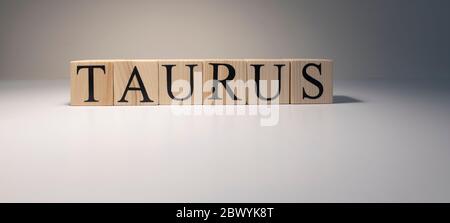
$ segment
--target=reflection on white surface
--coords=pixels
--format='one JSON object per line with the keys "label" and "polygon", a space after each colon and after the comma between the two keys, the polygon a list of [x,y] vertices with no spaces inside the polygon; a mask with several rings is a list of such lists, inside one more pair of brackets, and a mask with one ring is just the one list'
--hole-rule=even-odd
{"label": "reflection on white surface", "polygon": [[172,113],[169,106],[127,107],[68,107],[69,95],[68,81],[1,81],[0,89],[0,202],[349,202],[450,201],[450,139],[450,109],[448,81],[382,81],[378,80],[360,81],[335,81],[335,105],[280,105],[279,124],[273,127],[261,127],[259,115],[244,115],[228,116],[206,115],[178,116]]}

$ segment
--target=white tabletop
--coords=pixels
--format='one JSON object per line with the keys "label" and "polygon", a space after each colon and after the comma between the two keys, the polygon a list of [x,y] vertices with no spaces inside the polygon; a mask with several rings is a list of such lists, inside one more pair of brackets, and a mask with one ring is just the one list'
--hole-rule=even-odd
{"label": "white tabletop", "polygon": [[[195,108],[204,114],[196,115],[177,115],[170,106],[137,107],[69,107],[69,80],[9,81],[1,80],[0,86],[0,202],[445,202],[450,202],[450,92],[448,80],[375,80],[335,80],[335,105],[282,105],[279,110],[279,123],[271,127],[262,127],[260,121],[266,116],[249,114],[239,115],[207,115],[201,105]],[[238,106],[248,112],[248,106]]]}

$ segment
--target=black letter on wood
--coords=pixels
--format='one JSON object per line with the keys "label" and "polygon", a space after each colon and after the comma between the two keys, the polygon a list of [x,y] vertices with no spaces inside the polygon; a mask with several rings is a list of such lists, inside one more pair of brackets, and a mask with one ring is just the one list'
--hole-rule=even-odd
{"label": "black letter on wood", "polygon": [[104,73],[105,74],[106,74],[105,67],[105,65],[86,65],[84,66],[77,66],[77,72],[76,74],[78,75],[80,70],[83,69],[88,69],[88,82],[89,82],[88,86],[89,94],[88,99],[83,102],[99,102],[95,99],[94,94],[94,70],[95,68],[102,69]]}
{"label": "black letter on wood", "polygon": [[262,66],[264,66],[265,65],[257,64],[255,65],[251,65],[255,70],[255,75],[256,89],[256,93],[257,97],[264,100],[269,101],[273,100],[279,96],[281,91],[281,70],[283,66],[286,66],[283,64],[275,64],[274,67],[275,65],[278,69],[278,91],[276,95],[270,98],[267,98],[261,95],[260,94],[260,82],[259,84],[260,78],[260,71]]}
{"label": "black letter on wood", "polygon": [[[152,102],[154,101],[150,99],[148,95],[138,70],[136,66],[135,66],[133,70],[129,80],[126,88],[121,99],[120,98],[119,102],[128,102],[125,98],[129,90],[140,91],[141,91],[143,98],[144,99],[140,102]],[[134,77],[136,77],[137,82],[138,80],[139,87],[130,87],[131,84]]]}
{"label": "black letter on wood", "polygon": [[[209,64],[213,66],[213,88],[212,90],[213,94],[211,98],[209,99],[221,99],[218,94],[218,90],[217,92],[219,82],[225,87],[228,94],[233,97],[233,100],[241,100],[234,95],[232,89],[228,86],[227,81],[233,80],[235,76],[235,69],[230,64],[220,63],[211,63]],[[218,80],[219,65],[220,66],[225,66],[228,70],[228,77],[223,80]]]}
{"label": "black letter on wood", "polygon": [[307,69],[310,67],[316,67],[319,71],[319,75],[321,75],[321,64],[317,64],[309,63],[304,66],[302,72],[304,78],[308,81],[314,85],[319,89],[319,93],[315,96],[311,96],[307,94],[304,88],[303,89],[303,98],[316,99],[321,97],[323,93],[323,85],[317,80],[311,76],[307,73]]}
{"label": "black letter on wood", "polygon": [[172,67],[176,66],[174,65],[162,65],[162,66],[166,67],[167,81],[167,91],[170,98],[175,100],[182,101],[187,99],[192,96],[193,92],[194,74],[194,67],[198,66],[196,65],[198,64],[187,64],[189,65],[185,65],[190,68],[190,94],[183,98],[178,98],[174,96],[172,90],[171,91],[172,85]]}

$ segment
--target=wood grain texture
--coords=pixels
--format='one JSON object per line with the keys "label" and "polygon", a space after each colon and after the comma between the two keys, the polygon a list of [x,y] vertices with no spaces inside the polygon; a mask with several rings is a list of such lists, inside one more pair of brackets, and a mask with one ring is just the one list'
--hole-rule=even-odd
{"label": "wood grain texture", "polygon": [[[248,89],[247,100],[248,104],[289,104],[290,94],[290,60],[271,60],[259,59],[257,60],[247,60],[247,85]],[[257,93],[257,86],[255,80],[258,69],[259,71],[259,96]],[[280,73],[280,81],[278,78]]]}
{"label": "wood grain texture", "polygon": [[[295,59],[291,61],[291,104],[328,104],[333,102],[333,61],[324,59]],[[320,93],[320,85],[321,85],[324,92]],[[317,80],[319,84],[314,84],[314,80]]]}
{"label": "wood grain texture", "polygon": [[[118,61],[114,62],[114,105],[157,105],[159,101],[159,93],[158,88],[159,84],[158,79],[158,62],[155,60],[130,60],[126,61]],[[138,88],[142,90],[128,90],[124,98],[124,94],[129,83],[129,88]],[[143,93],[144,87],[150,101],[146,101]],[[142,87],[141,85],[137,76],[140,76],[142,83]],[[137,70],[138,75],[135,74]]]}
{"label": "wood grain texture", "polygon": [[[85,60],[83,61],[72,61],[70,64],[70,77],[71,93],[70,104],[73,105],[92,106],[113,105],[113,64],[111,61],[91,60],[93,61]],[[92,93],[93,93],[92,97],[95,101],[89,100],[90,91],[89,89],[90,83],[89,76],[89,72],[93,72],[92,86],[93,88]],[[85,66],[95,66],[97,67],[90,69]]]}
{"label": "wood grain texture", "polygon": [[[209,59],[203,60],[91,60],[71,61],[70,66],[71,90],[70,105],[168,105],[172,104],[197,105],[213,105],[272,104],[324,104],[333,103],[333,61],[325,59]],[[259,75],[259,88],[255,82]],[[171,72],[169,80],[168,72],[169,67]],[[194,78],[191,84],[191,74]]]}
{"label": "wood grain texture", "polygon": [[[246,64],[245,60],[228,60],[225,59],[221,60],[208,60],[204,61],[203,84],[203,105],[209,105],[213,104],[218,105],[246,104],[246,82],[247,78],[246,71]],[[213,78],[214,76],[214,72],[217,72],[217,80],[226,82],[229,89],[228,93],[225,87],[222,83],[217,83],[217,89],[214,88]],[[230,70],[234,71],[234,77],[228,81],[224,81],[225,79],[229,79],[231,74]]]}
{"label": "wood grain texture", "polygon": [[[169,105],[173,104],[180,105],[202,105],[202,90],[203,68],[203,61],[199,60],[161,60],[159,63],[159,104],[164,105]],[[193,87],[191,90],[191,73],[193,77],[192,82]],[[168,77],[168,70],[171,75],[171,77]],[[171,83],[168,82],[168,78],[171,78]],[[171,85],[171,89],[167,88]],[[172,94],[170,96],[169,90]],[[181,86],[184,89],[180,89]]]}

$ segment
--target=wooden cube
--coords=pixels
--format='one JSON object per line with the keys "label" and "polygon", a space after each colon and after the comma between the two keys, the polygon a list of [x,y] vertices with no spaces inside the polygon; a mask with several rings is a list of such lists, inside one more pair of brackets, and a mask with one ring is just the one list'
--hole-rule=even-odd
{"label": "wooden cube", "polygon": [[71,95],[70,104],[73,105],[93,106],[106,105],[113,105],[113,64],[109,61],[95,60],[89,61],[85,60],[83,61],[73,61],[70,63]]}
{"label": "wooden cube", "polygon": [[248,91],[247,98],[248,104],[289,104],[290,92],[290,60],[261,60],[247,60],[247,83]]}
{"label": "wooden cube", "polygon": [[327,104],[333,102],[333,61],[322,59],[295,59],[291,61],[291,104]]}
{"label": "wooden cube", "polygon": [[155,60],[130,60],[126,61],[114,61],[114,105],[157,105],[159,102],[158,79],[158,62]]}
{"label": "wooden cube", "polygon": [[195,104],[200,105],[202,104],[202,91],[203,61],[199,60],[161,60],[159,63],[159,104],[164,105],[169,105],[173,104],[180,105],[182,104],[187,105]]}
{"label": "wooden cube", "polygon": [[228,104],[246,104],[246,64],[245,60],[204,60],[203,85],[203,104],[208,105],[213,104],[217,105]]}

